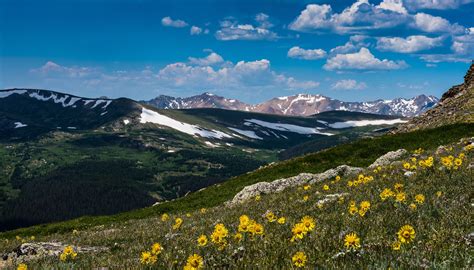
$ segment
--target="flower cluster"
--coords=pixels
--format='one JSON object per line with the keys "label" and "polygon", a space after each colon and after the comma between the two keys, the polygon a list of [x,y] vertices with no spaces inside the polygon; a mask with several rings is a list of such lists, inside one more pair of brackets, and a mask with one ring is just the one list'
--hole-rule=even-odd
{"label": "flower cluster", "polygon": [[151,247],[150,251],[145,251],[141,253],[141,255],[140,262],[144,265],[152,265],[156,263],[158,258],[158,256],[162,251],[163,250],[162,246],[158,243],[154,243]]}
{"label": "flower cluster", "polygon": [[292,237],[290,241],[293,242],[298,239],[303,239],[306,234],[314,230],[315,226],[315,222],[313,218],[309,216],[304,216],[300,221],[300,222],[295,224],[292,229]]}
{"label": "flower cluster", "polygon": [[215,225],[214,230],[210,237],[212,242],[213,243],[218,246],[219,250],[223,250],[226,246],[227,244],[228,230],[225,226],[224,224],[220,223]]}
{"label": "flower cluster", "polygon": [[192,254],[194,255],[189,256],[183,269],[184,270],[192,270],[203,269],[204,267],[204,261],[203,257],[197,254]]}
{"label": "flower cluster", "polygon": [[71,261],[75,259],[77,255],[77,254],[72,246],[66,246],[63,251],[60,255],[60,260],[64,262],[69,261]]}
{"label": "flower cluster", "polygon": [[362,184],[366,184],[371,182],[375,179],[374,178],[373,176],[366,176],[362,174],[359,174],[357,178],[358,179],[353,180],[349,180],[347,184],[348,187],[354,187],[358,186]]}

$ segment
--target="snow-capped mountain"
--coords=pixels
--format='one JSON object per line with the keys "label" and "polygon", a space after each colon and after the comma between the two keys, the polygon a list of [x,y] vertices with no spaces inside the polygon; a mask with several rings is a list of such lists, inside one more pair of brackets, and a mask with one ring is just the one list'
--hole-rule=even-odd
{"label": "snow-capped mountain", "polygon": [[307,116],[317,114],[323,112],[336,110],[360,112],[388,115],[399,115],[407,117],[416,116],[433,107],[439,102],[439,99],[433,96],[420,95],[409,99],[401,98],[390,100],[379,100],[364,102],[346,102],[320,95],[300,94],[291,96],[279,97],[254,105],[249,104],[233,99],[229,99],[209,93],[205,93],[200,95],[183,98],[176,98],[168,96],[161,96],[144,102],[161,109],[180,109],[203,108],[217,108],[265,113],[282,115],[301,116]]}

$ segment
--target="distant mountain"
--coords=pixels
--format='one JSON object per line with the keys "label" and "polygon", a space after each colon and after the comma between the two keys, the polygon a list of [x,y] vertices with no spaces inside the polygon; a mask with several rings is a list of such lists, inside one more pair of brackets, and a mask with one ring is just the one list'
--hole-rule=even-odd
{"label": "distant mountain", "polygon": [[[399,117],[342,111],[327,112],[309,117],[301,117],[209,108],[180,110],[168,109],[157,109],[130,99],[86,98],[48,90],[30,89],[0,89],[0,230],[59,220],[69,219],[84,215],[100,215],[111,214],[151,205],[157,202],[173,199],[247,172],[277,160],[281,151],[304,143],[314,141],[304,150],[316,151],[363,137],[379,135],[381,130],[386,130],[407,121]],[[237,101],[215,99],[210,93],[201,98],[210,106],[223,106]],[[300,147],[280,158],[306,153]]]}
{"label": "distant mountain", "polygon": [[474,123],[474,59],[464,78],[464,82],[462,84],[451,87],[448,91],[444,93],[438,105],[417,117],[411,119],[409,122],[399,126],[392,132],[405,132],[429,128],[433,128],[449,124],[460,123]]}
{"label": "distant mountain", "polygon": [[399,98],[391,100],[378,100],[366,102],[345,102],[320,95],[300,94],[291,96],[279,97],[255,105],[247,104],[235,99],[229,99],[209,93],[184,98],[176,98],[162,95],[148,101],[142,101],[145,103],[160,109],[180,109],[203,108],[216,108],[274,114],[280,115],[303,116],[307,116],[324,112],[337,110],[369,113],[387,115],[398,115],[406,117],[416,116],[433,107],[438,103],[439,99],[433,96],[420,95],[409,99]]}

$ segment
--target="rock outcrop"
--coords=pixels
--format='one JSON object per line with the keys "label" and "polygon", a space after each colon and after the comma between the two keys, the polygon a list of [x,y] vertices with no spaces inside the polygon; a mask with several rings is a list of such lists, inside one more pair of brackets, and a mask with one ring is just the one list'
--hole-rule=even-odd
{"label": "rock outcrop", "polygon": [[317,174],[303,173],[293,177],[280,179],[270,182],[260,182],[246,187],[241,191],[235,195],[233,199],[227,204],[231,205],[243,202],[262,194],[267,194],[280,192],[289,187],[292,187],[308,183],[312,184],[340,176],[345,176],[354,175],[360,173],[363,169],[363,168],[347,166],[348,165],[341,165],[336,168],[330,169],[322,173]]}
{"label": "rock outcrop", "polygon": [[437,106],[421,115],[412,119],[408,122],[399,126],[391,132],[396,133],[400,133],[429,128],[434,128],[449,124],[460,123],[474,123],[474,59],[464,78],[463,84],[454,86],[444,93],[440,101]]}
{"label": "rock outcrop", "polygon": [[367,168],[372,169],[374,169],[378,167],[379,166],[384,166],[389,165],[393,162],[399,160],[405,155],[409,152],[408,151],[404,149],[398,149],[400,150],[392,151],[391,151],[380,157]]}

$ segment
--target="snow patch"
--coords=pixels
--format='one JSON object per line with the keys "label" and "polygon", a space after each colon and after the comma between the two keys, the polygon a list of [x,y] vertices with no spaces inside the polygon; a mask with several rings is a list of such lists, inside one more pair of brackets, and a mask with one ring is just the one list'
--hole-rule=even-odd
{"label": "snow patch", "polygon": [[291,124],[277,123],[272,123],[259,120],[255,119],[246,119],[244,124],[248,126],[252,124],[254,124],[272,129],[274,130],[290,132],[301,134],[316,134],[330,136],[334,134],[321,132],[316,128],[306,127],[304,127]]}
{"label": "snow patch", "polygon": [[362,120],[354,121],[336,122],[328,125],[329,127],[337,129],[352,127],[359,127],[373,125],[391,125],[399,123],[403,123],[407,122],[406,120],[398,119],[385,120],[381,119],[382,120]]}
{"label": "snow patch", "polygon": [[254,131],[242,130],[236,128],[228,127],[228,129],[232,130],[244,136],[249,138],[263,140],[263,138],[258,136]]}
{"label": "snow patch", "polygon": [[160,114],[157,112],[144,108],[142,108],[142,112],[140,116],[140,123],[152,123],[161,125],[166,126],[184,133],[195,136],[198,135],[202,137],[209,138],[214,138],[218,139],[227,138],[231,138],[233,137],[221,131],[211,130],[207,130],[200,127],[196,125],[193,125],[181,122],[167,116]]}
{"label": "snow patch", "polygon": [[20,122],[16,122],[14,123],[15,125],[15,129],[20,128],[27,127],[27,125]]}
{"label": "snow patch", "polygon": [[12,90],[10,91],[1,91],[0,94],[0,98],[5,98],[11,95],[16,94],[22,95],[23,94],[27,92],[26,90]]}

